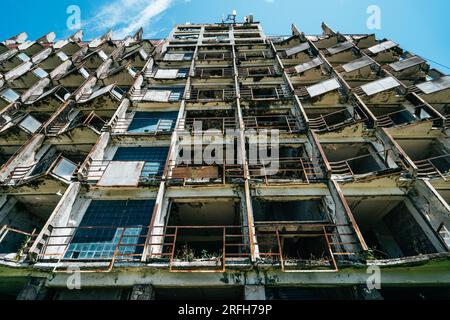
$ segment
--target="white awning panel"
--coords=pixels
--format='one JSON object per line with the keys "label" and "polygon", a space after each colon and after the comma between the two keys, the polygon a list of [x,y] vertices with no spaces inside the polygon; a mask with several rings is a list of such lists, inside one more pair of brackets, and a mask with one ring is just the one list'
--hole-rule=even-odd
{"label": "white awning panel", "polygon": [[286,50],[286,55],[289,57],[296,54],[304,51],[309,49],[310,48],[309,43],[305,42],[301,44],[292,48]]}
{"label": "white awning panel", "polygon": [[98,183],[98,186],[102,186],[106,187],[113,186],[134,187],[139,184],[140,179],[145,163],[144,161],[113,161],[110,162]]}
{"label": "white awning panel", "polygon": [[148,90],[144,96],[143,100],[146,101],[164,102],[168,102],[171,94],[171,90]]}
{"label": "white awning panel", "polygon": [[418,84],[417,86],[420,90],[426,94],[429,94],[448,89],[450,88],[450,76],[445,76],[436,80],[430,81],[424,82],[426,83]]}
{"label": "white awning panel", "polygon": [[389,66],[393,69],[398,72],[414,66],[419,65],[425,62],[425,60],[417,56],[414,56],[398,62],[392,63]]}
{"label": "white awning panel", "polygon": [[354,47],[353,43],[348,41],[344,42],[342,42],[332,47],[327,49],[329,53],[333,55],[347,50],[353,47]]}
{"label": "white awning panel", "polygon": [[178,74],[179,69],[158,69],[155,75],[155,79],[176,79]]}
{"label": "white awning panel", "polygon": [[306,71],[314,68],[323,64],[324,63],[322,59],[320,58],[316,58],[306,63],[298,65],[295,67],[294,67],[297,73],[302,73]]}
{"label": "white awning panel", "polygon": [[366,95],[371,96],[378,93],[386,91],[399,86],[401,85],[395,78],[391,77],[389,77],[361,86],[361,88],[365,93]]}
{"label": "white awning panel", "polygon": [[327,80],[312,86],[306,88],[308,92],[311,97],[315,97],[326,93],[340,88],[341,86],[337,79],[333,78],[334,79]]}
{"label": "white awning panel", "polygon": [[398,44],[392,41],[388,40],[388,41],[383,42],[372,47],[368,48],[368,50],[374,54],[377,54],[381,52],[386,51],[390,49],[398,46]]}
{"label": "white awning panel", "polygon": [[375,63],[372,59],[366,56],[363,56],[363,57],[343,65],[342,66],[346,73],[347,72],[352,72],[363,68],[367,66],[369,66]]}

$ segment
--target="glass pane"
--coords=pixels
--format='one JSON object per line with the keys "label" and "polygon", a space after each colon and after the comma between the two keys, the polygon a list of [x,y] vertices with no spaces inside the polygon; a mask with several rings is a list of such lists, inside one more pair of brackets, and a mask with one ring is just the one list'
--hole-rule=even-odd
{"label": "glass pane", "polygon": [[68,160],[63,158],[59,163],[53,170],[52,172],[56,175],[68,181],[70,181],[77,167],[75,164]]}
{"label": "glass pane", "polygon": [[36,68],[33,72],[34,74],[40,78],[44,78],[48,76],[48,73],[41,68]]}
{"label": "glass pane", "polygon": [[24,53],[19,53],[17,57],[24,62],[29,61],[30,61],[30,57]]}
{"label": "glass pane", "polygon": [[[119,247],[119,255],[130,254],[135,254],[142,253],[143,248],[141,245],[145,243],[145,236],[147,232],[146,226],[150,224],[155,202],[154,200],[141,200],[133,201],[111,200],[105,201],[93,200],[85,213],[78,229],[65,255],[65,259],[107,259],[113,256],[120,238],[123,232],[122,244],[132,245],[136,244],[136,246],[123,246]],[[95,227],[88,229],[83,229],[83,227]],[[127,228],[124,233],[124,228]]]}
{"label": "glass pane", "polygon": [[63,52],[61,51],[57,53],[57,55],[62,61],[66,61],[70,58]]}
{"label": "glass pane", "polygon": [[136,112],[136,113],[128,129],[128,132],[135,133],[143,133],[161,131],[170,131],[174,122],[177,118],[179,112]]}
{"label": "glass pane", "polygon": [[9,102],[14,102],[20,98],[20,95],[16,93],[16,92],[9,88],[1,92],[1,96]]}
{"label": "glass pane", "polygon": [[31,133],[35,133],[40,127],[43,124],[31,116],[29,115],[18,125],[22,128]]}

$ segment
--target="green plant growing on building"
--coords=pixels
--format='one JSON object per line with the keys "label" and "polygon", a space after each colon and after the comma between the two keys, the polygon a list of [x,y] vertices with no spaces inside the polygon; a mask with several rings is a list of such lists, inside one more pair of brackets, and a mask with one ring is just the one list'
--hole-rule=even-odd
{"label": "green plant growing on building", "polygon": [[28,247],[31,240],[31,236],[27,236],[24,240],[17,252],[15,258],[16,261],[18,262],[25,253],[25,252]]}

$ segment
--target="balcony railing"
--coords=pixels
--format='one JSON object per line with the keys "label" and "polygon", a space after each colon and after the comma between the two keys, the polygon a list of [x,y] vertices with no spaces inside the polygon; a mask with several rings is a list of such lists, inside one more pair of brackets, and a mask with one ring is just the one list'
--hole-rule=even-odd
{"label": "balcony railing", "polygon": [[[391,170],[388,162],[389,156],[392,151],[391,149],[387,149],[387,150],[379,152],[374,152],[359,156],[340,161],[334,162],[329,162],[331,169],[333,174],[345,176],[350,176],[353,180],[357,180],[360,175],[374,174],[380,172]],[[381,161],[383,165],[377,170],[371,172],[363,173],[355,173],[355,166],[352,167],[351,162],[358,162],[358,165],[361,165],[361,161],[364,161],[365,158],[367,162],[368,161],[376,161],[377,159]],[[399,171],[402,169],[400,168],[395,171]]]}
{"label": "balcony railing", "polygon": [[[160,182],[165,172],[164,163],[159,164],[158,168],[155,168],[155,163],[158,161],[124,161],[102,160],[95,160],[89,159],[85,166],[79,171],[80,176],[82,177],[83,181],[90,184],[97,185],[104,176],[108,168],[112,163],[117,162],[123,163],[140,162],[144,163],[140,172],[137,184],[142,185],[152,185]],[[131,173],[124,172],[123,176],[124,184],[126,179]]]}
{"label": "balcony railing", "polygon": [[218,60],[219,61],[228,60],[232,59],[232,54],[229,52],[220,53],[212,52],[199,52],[196,57],[196,60],[205,61],[214,61]]}
{"label": "balcony railing", "polygon": [[425,105],[415,107],[413,113],[406,109],[400,110],[377,116],[377,122],[378,126],[383,127],[392,127],[400,125],[403,125],[415,122],[429,120],[433,121],[433,126],[437,127],[441,127],[444,125],[442,119],[438,117],[434,117],[430,116],[422,119],[420,119],[421,112],[425,109]]}
{"label": "balcony railing", "polygon": [[226,78],[233,77],[234,75],[234,69],[230,67],[228,68],[197,68],[196,67],[194,76],[197,77],[204,79],[213,78]]}
{"label": "balcony railing", "polygon": [[[272,162],[270,166],[254,159],[249,159],[249,169],[250,179],[254,181],[262,180],[267,185],[282,183],[289,181],[290,183],[303,184],[307,184],[319,182],[323,182],[325,180],[325,176],[323,168],[323,164],[318,161],[309,158],[301,157],[281,157],[274,163]],[[271,161],[271,159],[267,159],[267,161]]]}
{"label": "balcony railing", "polygon": [[[329,113],[324,115],[322,114],[318,117],[313,119],[309,119],[309,125],[311,129],[320,132],[331,132],[353,124],[363,122],[368,119],[359,107],[354,107],[352,114],[346,109],[341,110]],[[337,118],[340,119],[338,122],[332,120]]]}
{"label": "balcony railing", "polygon": [[[122,118],[118,118],[113,122],[111,127],[110,132],[117,134],[129,134],[127,135],[138,134],[155,135],[170,134],[174,131],[175,127],[176,120],[167,119],[151,118],[142,118],[124,117]],[[134,120],[138,120],[143,122],[152,123],[157,123],[150,129],[133,132],[129,132],[129,127]]]}
{"label": "balcony railing", "polygon": [[[341,241],[342,236],[351,236],[355,233],[342,234],[337,231],[339,227],[347,227],[351,229],[352,225],[281,223],[258,224],[254,227],[236,225],[170,226],[110,226],[50,227],[37,256],[37,261],[54,266],[54,272],[68,272],[68,267],[74,263],[84,272],[110,272],[117,266],[133,265],[137,267],[149,261],[157,261],[159,265],[174,273],[222,273],[231,268],[251,265],[252,254],[258,258],[258,264],[267,264],[284,272],[338,272],[338,263],[353,257],[358,257],[361,252],[352,252],[344,248],[349,246],[358,247],[358,241]],[[287,249],[285,239],[320,238],[323,245],[322,254],[305,257],[296,255],[292,256]],[[98,241],[98,233],[113,232],[114,237],[104,244]],[[189,245],[189,237],[201,235],[207,244],[204,248],[198,242],[194,245]],[[98,250],[88,251],[74,247],[80,242],[99,247]],[[211,249],[211,243],[215,243],[215,248]],[[302,227],[307,227],[309,231],[305,231]]]}
{"label": "balcony railing", "polygon": [[283,86],[258,88],[254,87],[242,86],[240,90],[240,95],[242,99],[247,100],[273,100],[288,99],[292,98],[292,95],[288,88]]}
{"label": "balcony railing", "polygon": [[[15,251],[9,253],[16,255],[12,260],[17,262],[27,255],[33,243],[36,239],[38,235],[36,228],[31,233],[27,232],[5,225],[2,226],[0,226],[0,248],[2,252],[6,252],[5,251],[4,247],[10,248]],[[10,238],[12,235],[13,239]]]}
{"label": "balcony railing", "polygon": [[274,56],[273,52],[269,50],[264,50],[266,51],[255,51],[241,52],[237,52],[236,57],[240,60],[245,61],[249,60],[262,59],[270,59],[274,58]]}
{"label": "balcony railing", "polygon": [[274,76],[278,76],[282,74],[274,67],[272,66],[268,66],[266,67],[257,67],[259,68],[253,67],[239,67],[238,72],[240,77],[257,77]]}
{"label": "balcony railing", "polygon": [[223,164],[209,164],[205,163],[200,165],[192,164],[178,164],[176,160],[169,161],[167,176],[167,179],[173,184],[193,185],[237,183],[238,182],[243,181],[244,175],[243,165],[238,164],[227,164],[225,160]]}
{"label": "balcony railing", "polygon": [[262,130],[278,130],[289,133],[300,133],[305,131],[305,127],[301,124],[298,118],[292,115],[270,115],[266,116],[247,116],[243,118],[244,124],[246,129],[252,129],[257,131]]}
{"label": "balcony railing", "polygon": [[177,131],[187,131],[193,134],[201,134],[210,133],[213,135],[218,134],[222,135],[226,133],[227,130],[235,130],[238,126],[237,119],[233,117],[210,117],[208,118],[181,118],[177,127]]}
{"label": "balcony railing", "polygon": [[450,154],[445,154],[447,155],[443,155],[419,161],[415,161],[414,163],[418,170],[418,176],[422,178],[438,179],[441,178],[446,182],[450,175]]}
{"label": "balcony railing", "polygon": [[236,98],[236,92],[234,88],[209,88],[207,89],[191,89],[187,91],[186,96],[186,100],[190,101],[207,102],[224,101],[228,101],[232,100]]}
{"label": "balcony railing", "polygon": [[[5,185],[20,185],[27,182],[28,180],[35,179],[49,175],[52,175],[70,182],[76,171],[78,165],[65,158],[61,153],[56,157],[52,157],[38,162],[28,166],[19,166],[15,167],[13,171],[9,174],[8,178],[4,182]],[[38,173],[31,175],[37,166],[41,168],[46,168],[48,169],[38,171]],[[71,172],[66,171],[73,169]]]}

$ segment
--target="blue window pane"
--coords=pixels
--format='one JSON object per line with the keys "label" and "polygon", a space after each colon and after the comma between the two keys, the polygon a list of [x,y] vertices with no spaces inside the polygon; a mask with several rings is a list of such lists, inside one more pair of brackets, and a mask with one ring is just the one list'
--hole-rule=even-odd
{"label": "blue window pane", "polygon": [[141,133],[161,131],[171,131],[176,120],[178,116],[178,112],[136,112],[136,113],[128,129],[128,132],[137,133]]}
{"label": "blue window pane", "polygon": [[146,161],[144,168],[142,172],[141,178],[150,178],[156,176],[161,176],[163,172],[166,160],[168,154],[169,148],[165,147],[120,147],[117,151],[113,158],[113,161]]}
{"label": "blue window pane", "polygon": [[[85,214],[80,224],[81,228],[77,230],[72,241],[67,250],[65,256],[66,259],[105,259],[112,258],[125,226],[126,228],[121,244],[129,244],[137,246],[118,247],[119,256],[125,254],[138,254],[142,253],[143,247],[139,245],[145,244],[145,236],[148,231],[146,227],[150,224],[151,219],[155,202],[154,200],[139,200],[135,201],[92,201]],[[88,229],[83,229],[83,227],[93,227]]]}

